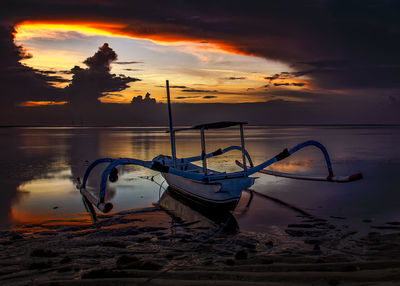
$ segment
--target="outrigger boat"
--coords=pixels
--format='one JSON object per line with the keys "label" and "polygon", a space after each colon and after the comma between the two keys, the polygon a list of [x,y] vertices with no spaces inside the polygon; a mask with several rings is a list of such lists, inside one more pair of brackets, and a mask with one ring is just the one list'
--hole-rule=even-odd
{"label": "outrigger boat", "polygon": [[[362,174],[358,173],[350,176],[335,176],[332,167],[329,155],[326,149],[321,143],[312,140],[303,142],[290,149],[285,149],[280,153],[260,164],[254,165],[249,154],[245,148],[245,144],[243,128],[246,122],[225,121],[198,125],[189,128],[173,129],[169,87],[168,79],[166,83],[169,117],[169,129],[171,149],[171,156],[165,155],[159,155],[149,162],[132,158],[102,158],[95,161],[88,166],[82,180],[78,179],[77,187],[82,195],[84,203],[88,211],[93,213],[93,204],[101,211],[106,213],[112,210],[113,206],[111,202],[105,202],[107,181],[114,182],[118,179],[118,165],[137,165],[160,172],[170,187],[174,189],[184,197],[194,202],[205,205],[214,210],[233,210],[239,201],[242,191],[252,186],[256,178],[250,176],[259,172],[271,175],[296,179],[333,182],[351,182],[362,178]],[[317,147],[324,155],[329,175],[323,176],[309,176],[285,173],[264,169],[267,167],[286,158],[307,146]],[[206,154],[205,130],[233,127],[239,125],[241,146],[231,146]],[[192,157],[182,158],[176,158],[175,136],[177,132],[183,132],[188,130],[198,130],[201,138],[201,155]],[[216,171],[207,168],[207,159],[221,155],[234,150],[241,150],[242,162],[235,161],[243,170],[229,173]],[[100,188],[97,194],[86,189],[87,180],[93,168],[102,163],[108,163],[101,176]],[[194,161],[202,161],[202,166],[194,165]]]}

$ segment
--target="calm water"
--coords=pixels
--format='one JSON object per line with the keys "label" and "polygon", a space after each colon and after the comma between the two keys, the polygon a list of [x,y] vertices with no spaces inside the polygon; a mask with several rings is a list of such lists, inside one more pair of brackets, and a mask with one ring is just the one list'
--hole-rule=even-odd
{"label": "calm water", "polygon": [[[164,128],[0,128],[0,171],[1,189],[0,224],[2,228],[27,223],[33,223],[57,219],[78,219],[87,218],[79,193],[74,186],[76,177],[81,177],[89,162],[101,157],[131,157],[149,161],[158,154],[169,154],[169,138]],[[390,221],[400,221],[400,192],[399,188],[400,152],[400,127],[247,127],[245,131],[247,148],[255,164],[260,163],[282,151],[286,147],[291,147],[305,140],[314,139],[324,144],[330,153],[335,174],[346,175],[361,172],[365,175],[363,180],[347,184],[302,181],[273,177],[261,174],[252,189],[281,199],[322,218],[343,217],[343,223],[361,230],[369,231],[369,225],[381,225]],[[158,185],[144,178],[158,173],[139,167],[124,167],[120,172],[119,181],[110,186],[110,199],[115,205],[114,211],[150,206],[159,199],[160,189]],[[245,214],[236,213],[240,228],[245,230],[270,231],[296,220],[297,213],[257,196]],[[308,174],[326,174],[325,165],[322,155],[310,147],[273,166],[276,170]],[[240,145],[237,129],[206,132],[207,150],[211,151],[232,145]],[[200,151],[199,136],[197,132],[188,132],[177,135],[177,157],[197,155]],[[228,171],[240,170],[234,164],[234,160],[242,158],[240,152],[231,152],[208,161],[210,168]],[[89,184],[96,187],[101,172],[99,168]],[[244,193],[241,205],[248,199],[248,194]],[[159,184],[163,181],[159,175],[154,178]],[[364,219],[370,219],[373,223],[364,223]]]}

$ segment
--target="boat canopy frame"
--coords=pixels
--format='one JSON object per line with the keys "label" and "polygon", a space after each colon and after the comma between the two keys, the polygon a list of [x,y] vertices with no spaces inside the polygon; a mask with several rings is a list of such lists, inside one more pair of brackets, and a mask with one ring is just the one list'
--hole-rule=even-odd
{"label": "boat canopy frame", "polygon": [[191,127],[175,129],[171,128],[165,132],[167,133],[171,133],[171,137],[173,142],[171,145],[174,149],[172,153],[172,157],[174,162],[174,167],[177,167],[176,160],[177,160],[176,155],[176,138],[175,133],[178,132],[193,130],[200,130],[201,150],[201,154],[200,158],[202,161],[202,167],[204,175],[207,175],[207,158],[206,147],[205,134],[205,130],[214,129],[218,129],[227,128],[239,125],[241,146],[240,149],[242,153],[242,165],[245,171],[247,170],[246,157],[248,158],[249,162],[251,161],[250,157],[247,152],[245,148],[244,134],[244,130],[243,125],[248,124],[247,122],[229,121],[218,121],[220,122],[215,122],[197,125]]}

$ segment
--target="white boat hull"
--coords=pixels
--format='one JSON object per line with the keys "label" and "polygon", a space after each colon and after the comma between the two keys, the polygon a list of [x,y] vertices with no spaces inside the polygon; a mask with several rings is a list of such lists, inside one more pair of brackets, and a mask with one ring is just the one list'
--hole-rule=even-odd
{"label": "white boat hull", "polygon": [[200,202],[218,207],[227,206],[234,208],[238,202],[240,198],[242,190],[252,185],[255,179],[246,177],[220,181],[205,183],[185,178],[169,173],[161,173],[169,185],[170,186],[184,195],[192,199]]}

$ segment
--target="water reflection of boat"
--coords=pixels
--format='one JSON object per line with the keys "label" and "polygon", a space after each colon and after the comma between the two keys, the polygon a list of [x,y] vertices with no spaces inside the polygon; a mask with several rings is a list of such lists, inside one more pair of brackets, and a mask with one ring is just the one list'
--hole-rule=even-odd
{"label": "water reflection of boat", "polygon": [[[86,204],[93,204],[103,212],[109,212],[113,207],[111,203],[105,201],[107,181],[114,182],[118,179],[118,171],[116,167],[120,165],[136,165],[155,170],[161,173],[169,185],[175,188],[182,195],[193,201],[197,201],[212,208],[227,210],[234,208],[237,204],[243,190],[252,186],[256,178],[250,175],[260,172],[272,175],[296,179],[311,180],[320,180],[332,182],[349,182],[363,178],[360,173],[355,175],[342,177],[334,176],[330,159],[326,148],[318,142],[312,140],[303,142],[290,149],[285,149],[280,153],[264,162],[254,166],[249,153],[245,150],[243,127],[246,122],[240,122],[224,121],[198,125],[189,128],[173,129],[168,81],[166,81],[169,116],[169,128],[171,147],[171,156],[161,155],[156,156],[152,161],[146,161],[130,158],[113,159],[109,158],[102,158],[95,161],[87,168],[82,181],[78,180],[77,186],[84,198]],[[321,151],[325,159],[329,175],[323,177],[311,176],[302,176],[263,169],[288,157],[307,146],[316,147]],[[206,154],[205,130],[226,128],[239,125],[241,146],[231,146]],[[175,147],[175,133],[189,130],[200,130],[201,155],[187,158],[177,158]],[[224,154],[234,150],[241,151],[242,162],[235,163],[243,169],[235,172],[221,172],[207,168],[207,159]],[[92,170],[101,163],[109,163],[101,175],[100,191],[97,195],[86,190],[86,182]],[[194,165],[194,161],[202,161],[202,166]]]}
{"label": "water reflection of boat", "polygon": [[181,219],[183,225],[188,226],[192,229],[197,230],[214,229],[217,227],[223,227],[224,232],[236,232],[239,228],[236,220],[229,210],[217,209],[211,209],[195,200],[191,200],[184,196],[179,192],[170,187],[165,191],[162,195],[157,204],[161,208],[168,212],[172,216]]}

